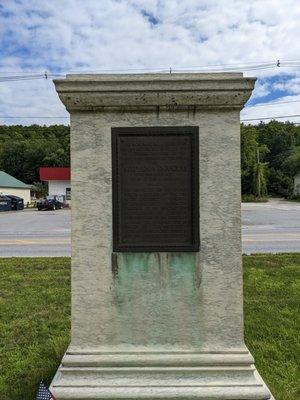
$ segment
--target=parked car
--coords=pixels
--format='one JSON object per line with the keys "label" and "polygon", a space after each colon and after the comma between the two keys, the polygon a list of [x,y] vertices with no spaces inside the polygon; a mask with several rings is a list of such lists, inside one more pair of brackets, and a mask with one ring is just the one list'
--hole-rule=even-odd
{"label": "parked car", "polygon": [[23,198],[21,198],[17,196],[13,195],[7,195],[7,197],[11,199],[11,210],[16,210],[14,211],[23,210],[24,208],[24,202]]}
{"label": "parked car", "polygon": [[50,195],[46,197],[41,199],[37,202],[37,207],[39,211],[46,210],[51,210],[62,209],[64,206],[64,201],[62,196],[52,195]]}
{"label": "parked car", "polygon": [[2,194],[0,194],[0,212],[3,211],[11,211],[11,199],[8,197]]}

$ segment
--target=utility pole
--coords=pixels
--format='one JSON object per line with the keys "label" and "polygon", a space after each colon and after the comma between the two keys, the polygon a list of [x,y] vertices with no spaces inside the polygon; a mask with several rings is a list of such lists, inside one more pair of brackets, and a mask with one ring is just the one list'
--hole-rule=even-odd
{"label": "utility pole", "polygon": [[258,197],[261,197],[261,184],[260,167],[260,158],[259,147],[257,147],[257,187]]}

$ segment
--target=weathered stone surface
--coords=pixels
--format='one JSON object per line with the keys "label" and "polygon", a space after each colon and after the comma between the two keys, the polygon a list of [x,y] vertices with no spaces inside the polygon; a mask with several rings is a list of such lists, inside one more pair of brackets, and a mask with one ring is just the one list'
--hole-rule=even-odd
{"label": "weathered stone surface", "polygon": [[61,100],[69,111],[84,110],[93,111],[107,109],[137,110],[160,111],[166,109],[171,109],[175,110],[184,109],[197,110],[195,109],[235,108],[240,110],[251,94],[255,78],[244,78],[240,72],[216,74],[154,74],[132,75],[68,75],[66,80],[59,79],[54,81]]}
{"label": "weathered stone surface", "polygon": [[[258,376],[253,365],[253,359],[243,341],[243,321],[240,210],[240,145],[239,110],[250,95],[254,83],[253,79],[244,79],[241,74],[177,74],[173,76],[164,75],[112,76],[71,76],[64,80],[55,82],[59,95],[71,113],[72,195],[72,332],[71,343],[51,387],[58,400],[71,399],[233,399],[237,400],[270,399],[270,393]],[[200,229],[201,251],[197,253],[155,253],[119,254],[112,257],[112,227],[111,128],[135,126],[185,126],[199,126],[200,190]],[[176,91],[176,106],[169,108],[169,102]],[[222,91],[222,96],[216,103],[215,91]],[[243,93],[234,104],[232,98],[239,92]]]}

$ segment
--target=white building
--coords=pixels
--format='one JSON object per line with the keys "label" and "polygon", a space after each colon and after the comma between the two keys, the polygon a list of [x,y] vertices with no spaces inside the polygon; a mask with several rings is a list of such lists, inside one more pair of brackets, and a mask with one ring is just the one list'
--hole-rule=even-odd
{"label": "white building", "polygon": [[23,199],[24,201],[24,206],[31,202],[31,197],[30,193],[31,185],[26,184],[10,175],[3,171],[0,171],[0,193],[2,193],[5,195],[12,195],[17,196]]}
{"label": "white building", "polygon": [[70,167],[40,167],[40,180],[48,183],[48,195],[59,195],[64,196],[66,202],[70,204],[71,198],[71,190],[70,171]]}

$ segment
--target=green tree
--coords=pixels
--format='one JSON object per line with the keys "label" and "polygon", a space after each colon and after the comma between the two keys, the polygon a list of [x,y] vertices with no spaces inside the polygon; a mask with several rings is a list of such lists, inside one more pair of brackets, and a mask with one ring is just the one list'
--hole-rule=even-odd
{"label": "green tree", "polygon": [[26,144],[24,140],[18,141],[10,141],[10,140],[1,145],[1,169],[18,178],[18,179],[22,179],[24,175],[25,152],[26,148]]}
{"label": "green tree", "polygon": [[40,198],[45,197],[47,195],[48,191],[48,185],[46,183],[38,182],[34,182],[34,183],[32,187],[32,191],[34,192],[37,199]]}
{"label": "green tree", "polygon": [[283,197],[288,197],[292,195],[293,191],[293,177],[285,173],[281,170],[272,168],[269,168],[268,189],[268,193],[270,193],[276,196]]}
{"label": "green tree", "polygon": [[266,195],[267,191],[267,185],[268,167],[267,163],[261,162],[269,152],[269,150],[266,145],[259,145],[258,140],[258,132],[256,126],[246,126],[242,124],[241,127],[241,172],[242,194],[252,194],[258,197],[262,197]]}
{"label": "green tree", "polygon": [[241,124],[241,176],[242,194],[251,194],[252,192],[253,171],[256,160],[258,143],[257,139],[258,135],[257,131],[254,126],[246,125]]}
{"label": "green tree", "polygon": [[277,121],[272,121],[267,124],[262,123],[257,126],[258,132],[258,140],[261,146],[263,144],[267,146],[270,151],[266,156],[265,159],[269,166],[269,170],[267,187],[270,194],[282,196],[286,197],[292,194],[293,186],[293,177],[289,169],[286,164],[286,161],[292,157],[295,152],[296,145],[299,140],[299,128],[293,124],[288,122],[285,123]]}
{"label": "green tree", "polygon": [[70,166],[70,132],[69,127],[62,125],[54,125],[49,127],[36,125],[26,126],[14,125],[16,126],[0,126],[0,169],[27,183],[32,183],[39,180],[39,167],[44,166]]}
{"label": "green tree", "polygon": [[257,159],[254,165],[253,170],[253,193],[256,197],[261,198],[266,196],[267,194],[267,170],[268,164],[260,161],[260,150],[261,149],[257,148]]}
{"label": "green tree", "polygon": [[294,125],[289,123],[284,123],[277,121],[273,120],[267,124],[262,123],[257,126],[258,134],[258,141],[260,145],[266,145],[270,152],[266,157],[265,161],[269,163],[270,167],[280,170],[284,161],[293,153],[295,145],[295,134]]}
{"label": "green tree", "polygon": [[283,164],[283,168],[286,174],[290,174],[288,175],[293,176],[296,174],[300,172],[300,145],[298,146],[296,146],[292,154],[285,160]]}

